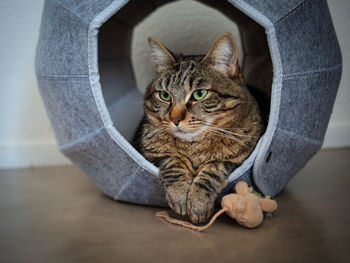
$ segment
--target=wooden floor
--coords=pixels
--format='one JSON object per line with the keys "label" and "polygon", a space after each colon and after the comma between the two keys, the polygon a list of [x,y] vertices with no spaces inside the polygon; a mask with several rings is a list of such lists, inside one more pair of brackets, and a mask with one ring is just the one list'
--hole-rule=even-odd
{"label": "wooden floor", "polygon": [[265,219],[263,225],[256,229],[251,230],[242,228],[227,216],[222,216],[213,226],[203,233],[199,233],[166,223],[154,215],[158,208],[133,205],[114,201],[103,195],[76,167],[64,167],[6,170],[0,170],[0,262],[166,262],[270,262],[350,262],[350,149],[323,151],[313,158],[277,198],[279,209],[271,219]]}

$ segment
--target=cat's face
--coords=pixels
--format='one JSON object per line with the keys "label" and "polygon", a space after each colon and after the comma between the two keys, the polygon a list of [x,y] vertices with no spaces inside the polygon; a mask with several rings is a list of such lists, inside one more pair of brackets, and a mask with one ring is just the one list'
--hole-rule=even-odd
{"label": "cat's face", "polygon": [[238,65],[236,50],[232,36],[228,34],[222,34],[215,42],[206,56],[192,56],[174,55],[155,39],[149,39],[150,44],[152,51],[152,57],[157,67],[158,75],[148,88],[145,94],[145,106],[146,116],[151,123],[156,126],[167,131],[174,136],[189,141],[195,140],[203,132],[215,133],[218,128],[222,127],[227,121],[235,118],[241,116],[240,107],[246,100],[246,93]]}

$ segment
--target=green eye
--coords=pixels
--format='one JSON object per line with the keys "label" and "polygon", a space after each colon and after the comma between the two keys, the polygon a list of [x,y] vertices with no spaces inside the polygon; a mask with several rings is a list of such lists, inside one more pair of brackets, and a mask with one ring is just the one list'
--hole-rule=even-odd
{"label": "green eye", "polygon": [[160,94],[160,98],[165,101],[170,101],[171,100],[171,96],[168,92],[164,91],[161,91]]}
{"label": "green eye", "polygon": [[194,92],[192,96],[194,99],[198,101],[201,100],[207,95],[208,91],[204,89],[202,89],[198,90],[194,91]]}

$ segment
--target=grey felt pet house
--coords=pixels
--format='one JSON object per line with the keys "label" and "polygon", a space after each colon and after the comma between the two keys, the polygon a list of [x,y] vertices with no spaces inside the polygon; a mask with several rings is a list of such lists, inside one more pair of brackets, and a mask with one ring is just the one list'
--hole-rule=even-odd
{"label": "grey felt pet house", "polygon": [[[157,177],[158,168],[149,162],[131,146],[130,141],[143,115],[142,106],[130,103],[137,97],[143,98],[136,89],[130,59],[130,41],[132,28],[156,8],[170,1],[106,0],[46,0],[43,14],[36,59],[36,72],[42,97],[56,136],[60,151],[82,169],[103,192],[115,199],[141,204],[165,205],[164,193]],[[251,156],[229,176],[230,187],[237,180],[253,181],[264,194],[273,196],[279,192],[289,181],[321,147],[341,77],[341,55],[326,0],[250,0],[210,1],[201,1],[219,10],[238,24],[244,49],[244,74],[248,84],[259,89],[270,97],[270,109],[267,129]]]}

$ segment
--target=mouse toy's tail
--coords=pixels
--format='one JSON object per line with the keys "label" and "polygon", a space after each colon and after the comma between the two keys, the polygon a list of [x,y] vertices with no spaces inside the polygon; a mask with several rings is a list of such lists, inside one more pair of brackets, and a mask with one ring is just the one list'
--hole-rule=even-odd
{"label": "mouse toy's tail", "polygon": [[229,209],[226,207],[218,211],[212,218],[209,223],[203,226],[197,226],[190,223],[189,222],[176,219],[169,216],[168,212],[164,210],[164,211],[157,212],[155,216],[163,218],[167,221],[173,224],[176,224],[184,227],[187,228],[198,231],[202,231],[210,227],[214,222],[217,218],[219,216],[223,213],[227,211]]}

